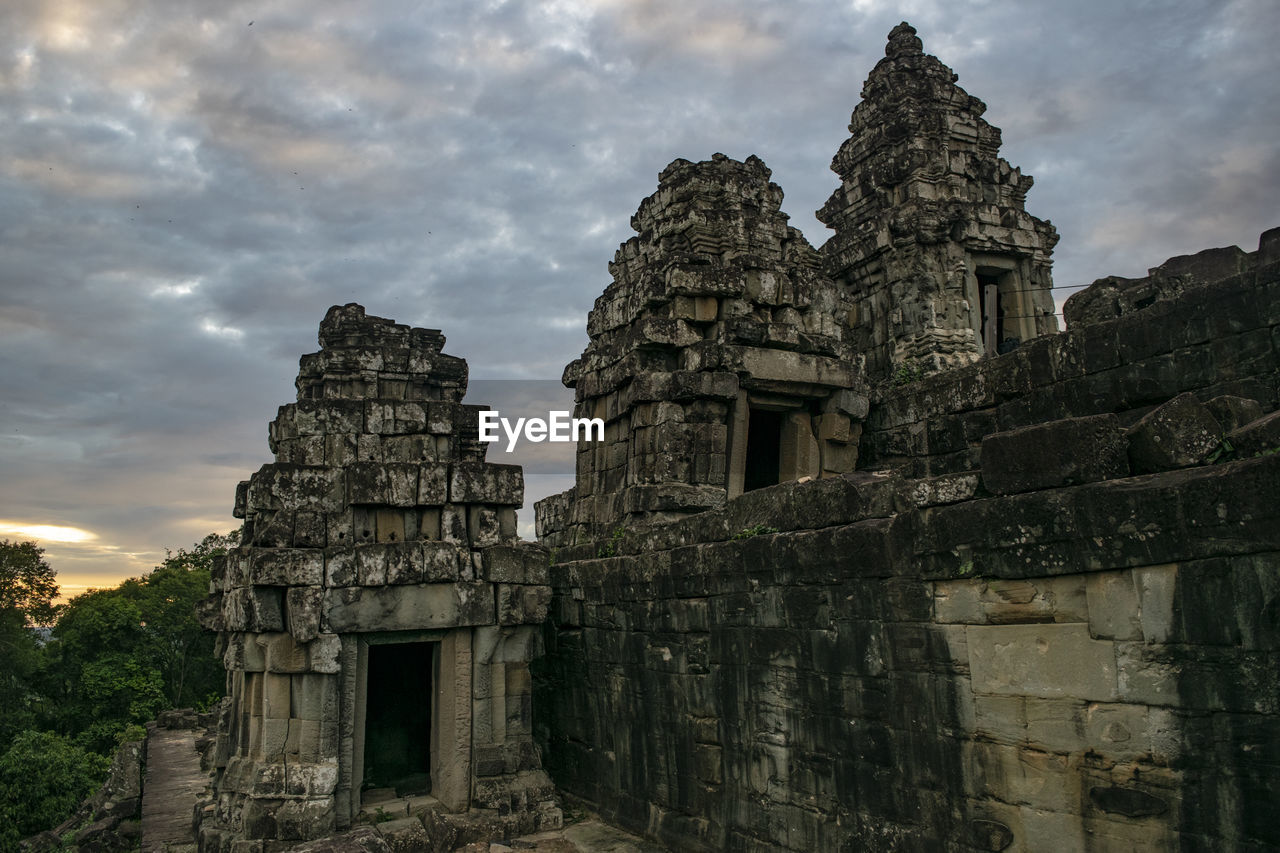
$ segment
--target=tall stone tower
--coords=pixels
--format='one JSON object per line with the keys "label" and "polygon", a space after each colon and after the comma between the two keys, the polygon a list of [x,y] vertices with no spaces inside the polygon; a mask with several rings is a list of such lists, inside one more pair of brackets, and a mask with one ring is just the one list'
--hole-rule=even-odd
{"label": "tall stone tower", "polygon": [[215,745],[216,803],[201,823],[201,849],[207,853],[276,850],[347,827],[363,813],[421,817],[441,850],[446,841],[495,839],[560,824],[560,810],[532,739],[529,661],[538,650],[549,594],[546,550],[516,538],[516,510],[524,498],[521,468],[485,462],[477,424],[480,406],[462,404],[467,382],[467,363],[443,352],[440,332],[394,324],[353,304],[331,308],[320,326],[320,352],[301,357],[297,401],[281,407],[269,435],[276,461],[263,467],[237,491],[235,514],[245,520],[242,544],[215,567],[211,594],[200,610],[205,626],[217,631],[228,675],[228,696]]}
{"label": "tall stone tower", "polygon": [[754,155],[741,162],[719,154],[699,163],[678,159],[661,172],[657,192],[642,201],[631,222],[638,235],[621,245],[610,268],[613,278],[589,314],[587,350],[566,368],[563,382],[576,390],[575,416],[605,420],[604,440],[578,444],[576,487],[537,504],[539,540],[554,546],[609,535],[618,525],[670,519],[712,508],[745,490],[809,476],[817,477],[853,470],[865,398],[850,392],[858,378],[842,322],[847,312],[834,283],[821,274],[817,252],[779,209],[783,195],[764,163]]}
{"label": "tall stone tower", "polygon": [[865,355],[869,380],[943,371],[1016,347],[1022,341],[1057,330],[1051,291],[1051,252],[1058,238],[1053,226],[1024,212],[1025,196],[1034,181],[999,157],[1001,131],[981,118],[986,105],[955,84],[958,75],[936,58],[924,53],[916,31],[905,21],[890,32],[885,56],[870,73],[848,126],[851,134],[831,162],[842,183],[816,216],[836,232],[822,248],[825,269],[852,303],[850,322],[855,350]]}

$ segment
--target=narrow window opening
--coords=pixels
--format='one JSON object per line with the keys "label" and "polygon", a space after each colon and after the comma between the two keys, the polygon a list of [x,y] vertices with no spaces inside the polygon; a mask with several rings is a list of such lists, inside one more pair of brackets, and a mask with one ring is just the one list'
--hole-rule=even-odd
{"label": "narrow window opening", "polygon": [[398,796],[420,795],[431,792],[430,758],[432,703],[432,668],[435,643],[419,642],[369,646],[363,788],[393,788]]}
{"label": "narrow window opening", "polygon": [[784,417],[783,412],[752,409],[749,412],[743,490],[748,491],[780,483],[781,440]]}

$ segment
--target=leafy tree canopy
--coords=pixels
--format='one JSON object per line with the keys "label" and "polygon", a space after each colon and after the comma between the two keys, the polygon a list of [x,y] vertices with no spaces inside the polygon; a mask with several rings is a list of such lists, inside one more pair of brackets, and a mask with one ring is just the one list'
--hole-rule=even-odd
{"label": "leafy tree canopy", "polygon": [[0,610],[16,610],[23,614],[29,624],[46,625],[52,622],[57,611],[52,602],[58,593],[58,586],[55,580],[55,572],[44,559],[44,551],[31,541],[19,542],[2,539],[0,543]]}
{"label": "leafy tree canopy", "polygon": [[49,732],[27,731],[18,735],[0,759],[0,850],[17,850],[19,840],[55,826],[68,816],[83,799],[91,794],[102,781],[109,767],[109,759],[84,750],[66,738]]}

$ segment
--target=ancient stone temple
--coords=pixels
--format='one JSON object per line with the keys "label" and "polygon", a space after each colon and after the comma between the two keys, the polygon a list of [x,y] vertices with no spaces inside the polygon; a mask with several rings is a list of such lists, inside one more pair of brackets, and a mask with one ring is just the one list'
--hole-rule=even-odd
{"label": "ancient stone temple", "polygon": [[621,245],[610,268],[613,279],[588,316],[589,343],[583,355],[566,368],[563,382],[576,390],[575,415],[605,420],[605,441],[579,443],[576,487],[539,504],[539,537],[552,545],[598,535],[640,520],[668,520],[722,505],[727,497],[778,482],[852,471],[865,397],[852,391],[858,384],[857,360],[847,341],[846,306],[833,282],[820,273],[817,253],[780,211],[782,192],[758,157],[739,162],[718,154],[707,162],[674,161],[660,174],[658,191],[643,201],[631,222],[638,235]]}
{"label": "ancient stone temple", "polygon": [[819,215],[836,233],[816,252],[780,211],[782,193],[759,158],[672,162],[639,208],[588,321],[588,347],[564,372],[579,417],[603,420],[603,437],[579,440],[575,487],[537,503],[538,544],[516,541],[521,470],[485,462],[477,406],[465,404],[466,363],[442,353],[443,336],[368,316],[356,304],[331,309],[320,328],[321,352],[302,357],[297,402],[282,407],[269,435],[276,459],[243,484],[235,500],[244,542],[216,570],[203,619],[219,632],[230,688],[213,749],[217,794],[200,819],[202,853],[274,853],[354,827],[344,838],[306,844],[301,853],[446,852],[480,840],[564,852],[567,839],[514,839],[562,823],[557,797],[679,852],[1280,850],[1272,806],[1280,778],[1280,228],[1262,233],[1255,252],[1226,247],[1168,260],[1142,279],[1103,278],[1067,302],[1068,330],[1057,332],[1048,275],[1055,230],[1022,210],[1030,180],[998,158],[999,131],[981,119],[982,109],[904,23],[893,30],[833,165],[842,183]]}
{"label": "ancient stone temple", "polygon": [[1056,330],[1049,258],[1058,237],[1053,226],[1024,212],[1024,201],[1033,181],[998,156],[1001,132],[982,118],[986,105],[956,85],[957,74],[924,50],[914,28],[903,22],[890,33],[885,56],[867,78],[849,126],[851,134],[831,162],[842,183],[816,215],[837,233],[822,247],[824,268],[852,303],[850,343],[865,358],[868,378],[912,377],[966,364]]}
{"label": "ancient stone temple", "polygon": [[524,498],[519,467],[486,463],[477,430],[478,406],[463,404],[468,368],[463,360],[442,353],[443,335],[370,316],[355,304],[330,309],[319,329],[320,352],[301,357],[297,402],[282,406],[269,432],[275,462],[264,466],[237,490],[235,514],[244,519],[242,544],[218,567],[202,618],[218,633],[228,674],[229,705],[218,728],[216,804],[200,825],[203,851],[280,849],[348,827],[362,811],[434,823],[437,838],[496,837],[560,824],[560,811],[532,740],[529,661],[537,653],[549,595],[546,551],[516,538],[515,511]]}

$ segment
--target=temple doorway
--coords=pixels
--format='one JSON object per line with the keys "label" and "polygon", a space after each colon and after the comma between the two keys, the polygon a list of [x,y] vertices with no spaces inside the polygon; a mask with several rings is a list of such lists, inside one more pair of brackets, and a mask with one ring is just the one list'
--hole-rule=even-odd
{"label": "temple doorway", "polygon": [[373,645],[369,647],[366,699],[363,788],[393,788],[400,797],[431,793],[431,765],[433,673],[438,642],[408,642]]}

